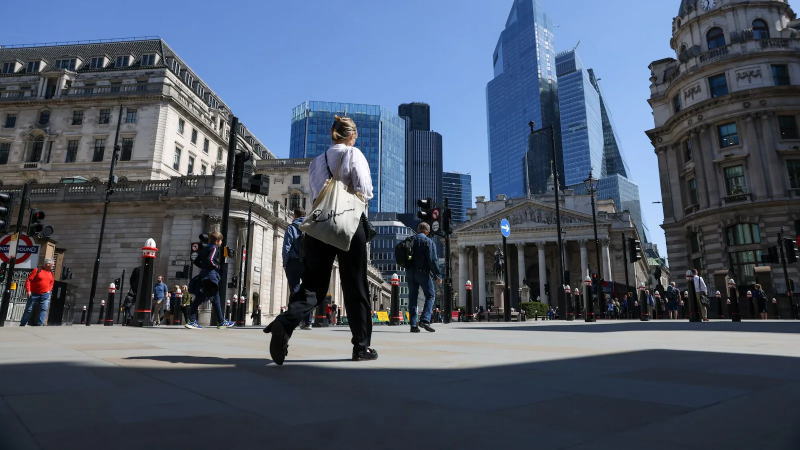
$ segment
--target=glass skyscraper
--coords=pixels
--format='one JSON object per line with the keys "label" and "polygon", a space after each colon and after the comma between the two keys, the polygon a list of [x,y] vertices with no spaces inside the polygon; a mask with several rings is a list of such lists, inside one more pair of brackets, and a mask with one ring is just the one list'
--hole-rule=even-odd
{"label": "glass skyscraper", "polygon": [[444,172],[442,176],[442,193],[452,211],[452,219],[454,223],[461,223],[466,222],[468,218],[466,213],[467,209],[472,208],[472,198],[471,175],[453,172]]}
{"label": "glass skyscraper", "polygon": [[437,203],[442,202],[442,136],[438,133],[430,130],[430,108],[428,104],[415,102],[400,105],[398,109],[399,114],[406,122],[405,184],[406,194],[405,213],[413,213],[417,211],[417,199],[431,198]]}
{"label": "glass skyscraper", "polygon": [[[503,193],[511,198],[525,196],[528,192],[525,166],[525,159],[529,149],[528,140],[530,132],[528,123],[533,120],[538,128],[554,125],[556,133],[560,132],[555,92],[556,84],[554,38],[551,23],[540,7],[538,0],[515,0],[493,55],[494,78],[486,85],[490,175],[490,190],[492,198]],[[536,151],[535,157],[549,166],[550,154],[546,151]],[[557,148],[558,162],[561,166],[560,149]],[[560,146],[560,139],[556,138],[557,146]]]}
{"label": "glass skyscraper", "polygon": [[405,120],[387,109],[374,105],[312,101],[307,101],[294,108],[292,112],[292,119],[290,145],[290,158],[313,158],[323,153],[331,144],[330,130],[334,119],[334,115],[347,116],[354,120],[358,128],[358,137],[356,145],[364,154],[369,163],[374,191],[374,196],[369,205],[369,212],[403,212],[405,208],[405,161],[406,125]]}

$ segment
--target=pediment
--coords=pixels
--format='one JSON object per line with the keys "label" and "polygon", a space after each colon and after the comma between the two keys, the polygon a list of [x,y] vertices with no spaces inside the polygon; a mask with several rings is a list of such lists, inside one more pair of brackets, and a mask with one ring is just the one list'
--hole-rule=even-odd
{"label": "pediment", "polygon": [[[457,230],[458,233],[473,232],[495,231],[499,230],[501,220],[505,218],[509,220],[512,230],[517,229],[556,228],[556,212],[553,206],[531,200],[527,200],[522,203],[506,208],[474,222],[469,223]],[[592,219],[591,215],[571,210],[560,209],[562,227],[592,225]],[[606,222],[598,218],[598,224]]]}

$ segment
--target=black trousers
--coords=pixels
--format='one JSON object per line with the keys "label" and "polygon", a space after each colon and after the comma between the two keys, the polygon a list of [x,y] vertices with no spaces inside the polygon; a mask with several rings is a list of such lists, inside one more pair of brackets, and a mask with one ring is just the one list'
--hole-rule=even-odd
{"label": "black trousers", "polygon": [[372,329],[371,310],[367,280],[367,269],[368,263],[366,233],[362,222],[353,237],[349,251],[345,252],[307,235],[303,239],[304,272],[300,289],[291,296],[287,311],[276,317],[290,333],[313,311],[317,304],[323,301],[328,293],[334,258],[338,258],[340,277],[348,321],[352,336],[352,344],[357,348],[362,349],[370,346]]}

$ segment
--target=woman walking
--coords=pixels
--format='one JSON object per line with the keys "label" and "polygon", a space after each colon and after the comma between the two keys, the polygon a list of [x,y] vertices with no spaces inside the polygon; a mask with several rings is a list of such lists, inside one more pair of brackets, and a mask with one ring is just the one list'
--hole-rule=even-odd
{"label": "woman walking", "polygon": [[755,284],[753,294],[753,298],[757,303],[759,314],[761,320],[768,320],[767,298],[767,294],[763,291],[761,284]]}
{"label": "woman walking", "polygon": [[[377,359],[378,353],[370,347],[372,330],[371,311],[367,280],[367,236],[365,224],[367,218],[363,217],[351,241],[349,251],[344,251],[306,234],[303,241],[304,255],[304,276],[299,290],[291,296],[288,308],[264,329],[264,333],[271,333],[270,356],[277,365],[282,365],[288,352],[288,342],[293,331],[308,314],[325,298],[329,285],[334,258],[338,258],[340,277],[353,345],[352,357],[353,361]],[[336,117],[331,130],[333,145],[313,160],[309,168],[311,196],[315,201],[328,179],[332,178],[341,182],[353,193],[367,200],[373,198],[373,189],[368,162],[360,150],[354,146],[358,135],[356,125],[352,119]]]}

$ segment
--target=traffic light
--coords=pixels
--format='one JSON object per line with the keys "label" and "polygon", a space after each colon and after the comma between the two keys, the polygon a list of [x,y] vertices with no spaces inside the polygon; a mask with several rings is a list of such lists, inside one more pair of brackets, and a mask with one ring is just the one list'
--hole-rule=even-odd
{"label": "traffic light", "polygon": [[265,195],[269,195],[269,189],[270,179],[268,175],[262,174],[255,174],[250,179],[250,187],[249,192],[257,194]]}
{"label": "traffic light", "polygon": [[28,231],[28,235],[32,236],[36,235],[40,236],[47,237],[53,234],[54,230],[52,226],[44,224],[43,221],[45,217],[45,213],[41,210],[33,209],[30,213],[30,217]]}
{"label": "traffic light", "polygon": [[250,192],[250,182],[251,178],[254,174],[252,159],[252,157],[249,151],[242,151],[235,154],[233,181],[233,189],[243,192]]}
{"label": "traffic light", "polygon": [[638,239],[632,238],[628,238],[629,262],[633,263],[634,262],[638,261],[642,258],[642,254],[641,243]]}
{"label": "traffic light", "polygon": [[10,194],[6,193],[0,193],[0,234],[6,233],[10,224],[11,207],[12,199]]}
{"label": "traffic light", "polygon": [[433,219],[432,220],[433,201],[430,197],[426,199],[421,199],[417,201],[417,204],[420,209],[417,214],[417,216],[421,221],[432,225]]}
{"label": "traffic light", "polygon": [[445,235],[450,235],[453,233],[452,226],[452,209],[448,208],[444,210],[442,217],[442,229]]}
{"label": "traffic light", "polygon": [[796,263],[798,260],[798,248],[797,243],[793,240],[786,237],[783,241],[786,258],[786,263]]}
{"label": "traffic light", "polygon": [[762,254],[761,261],[763,263],[771,263],[776,264],[780,262],[778,247],[776,246],[772,246],[767,249],[767,254],[765,255]]}

